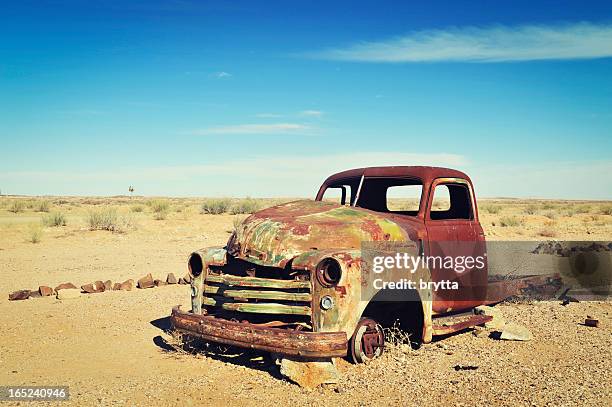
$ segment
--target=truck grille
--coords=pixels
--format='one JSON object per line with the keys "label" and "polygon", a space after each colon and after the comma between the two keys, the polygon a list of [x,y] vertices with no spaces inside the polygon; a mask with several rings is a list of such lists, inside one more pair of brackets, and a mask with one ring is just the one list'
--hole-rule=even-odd
{"label": "truck grille", "polygon": [[280,268],[259,266],[239,259],[229,258],[227,265],[219,267],[210,266],[206,278],[203,290],[203,303],[208,314],[235,321],[263,324],[270,326],[303,329],[311,329],[311,284],[308,272],[297,272]]}

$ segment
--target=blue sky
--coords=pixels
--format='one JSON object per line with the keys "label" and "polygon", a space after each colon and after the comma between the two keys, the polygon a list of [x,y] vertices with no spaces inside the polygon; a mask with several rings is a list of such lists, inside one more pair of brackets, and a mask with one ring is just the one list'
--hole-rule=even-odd
{"label": "blue sky", "polygon": [[458,1],[441,2],[173,1],[103,2],[51,1],[6,3],[0,10],[0,189],[6,194],[124,195],[132,184],[137,194],[191,196],[313,196],[322,180],[332,172],[365,165],[443,165],[465,170],[473,177],[479,196],[500,196],[591,199],[612,199],[612,19],[612,2]]}

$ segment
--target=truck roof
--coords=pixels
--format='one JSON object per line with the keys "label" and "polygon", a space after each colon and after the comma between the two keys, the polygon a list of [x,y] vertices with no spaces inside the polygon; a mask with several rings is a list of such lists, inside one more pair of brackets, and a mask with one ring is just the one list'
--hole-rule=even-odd
{"label": "truck roof", "polygon": [[442,167],[420,166],[383,166],[379,167],[366,167],[347,170],[332,175],[327,178],[323,184],[327,185],[342,179],[362,176],[371,177],[411,177],[419,179],[425,184],[429,184],[433,180],[437,178],[461,178],[466,180],[471,184],[470,178],[463,172],[456,170]]}

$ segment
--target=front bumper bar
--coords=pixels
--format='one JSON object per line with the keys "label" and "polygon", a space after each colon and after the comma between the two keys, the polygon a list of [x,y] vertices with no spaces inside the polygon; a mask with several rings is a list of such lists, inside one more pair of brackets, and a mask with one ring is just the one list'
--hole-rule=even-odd
{"label": "front bumper bar", "polygon": [[200,337],[206,340],[244,348],[255,349],[286,355],[298,356],[310,358],[343,357],[347,355],[347,338],[345,332],[310,332],[292,331],[285,329],[265,327],[255,324],[236,322],[214,317],[210,315],[200,315],[182,311],[179,305],[172,309],[171,319],[172,329],[185,334]]}

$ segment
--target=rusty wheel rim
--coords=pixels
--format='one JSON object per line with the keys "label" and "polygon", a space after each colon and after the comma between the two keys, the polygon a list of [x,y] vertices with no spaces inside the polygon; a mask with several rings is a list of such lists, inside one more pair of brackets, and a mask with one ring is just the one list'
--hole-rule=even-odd
{"label": "rusty wheel rim", "polygon": [[384,347],[384,334],[382,328],[374,319],[364,318],[359,322],[351,339],[350,344],[351,357],[354,363],[362,363],[380,356],[382,354]]}

